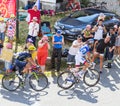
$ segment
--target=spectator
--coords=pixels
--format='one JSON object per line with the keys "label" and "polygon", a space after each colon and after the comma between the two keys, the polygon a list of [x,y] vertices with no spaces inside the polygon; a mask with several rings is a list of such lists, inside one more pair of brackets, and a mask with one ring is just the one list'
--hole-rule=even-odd
{"label": "spectator", "polygon": [[107,36],[105,39],[101,39],[101,40],[95,42],[94,50],[93,57],[93,63],[98,56],[100,59],[100,73],[102,73],[102,70],[104,58],[104,49],[109,45],[110,37],[111,36]]}
{"label": "spectator", "polygon": [[59,72],[61,64],[61,60],[62,48],[64,44],[64,38],[62,34],[61,36],[62,32],[61,30],[58,30],[54,36],[53,34],[52,40],[53,48],[51,60],[52,66],[51,68],[55,68],[55,59],[57,55],[57,67],[56,68],[57,72]]}
{"label": "spectator", "polygon": [[33,18],[33,17],[37,17],[38,20],[37,21],[38,24],[42,23],[41,22],[41,15],[40,10],[37,9],[37,5],[34,5],[32,9],[28,9],[27,11],[25,10],[20,10],[18,11],[24,12],[28,12],[28,16],[27,19],[28,17],[27,21],[28,19],[28,24],[30,24],[32,22]]}
{"label": "spectator", "polygon": [[11,71],[11,65],[13,54],[12,45],[9,41],[3,49],[2,48],[2,52],[1,56],[2,58],[5,62],[5,68],[7,73]]}
{"label": "spectator", "polygon": [[80,35],[78,35],[77,40],[74,40],[71,47],[70,48],[68,53],[67,62],[75,62],[75,56],[77,53],[82,43],[82,36]]}
{"label": "spectator", "polygon": [[103,39],[104,38],[103,33],[106,33],[107,32],[105,26],[103,24],[103,20],[101,18],[98,22],[98,24],[94,26],[93,31],[94,32],[95,32],[94,38],[95,42],[97,40]]}
{"label": "spectator", "polygon": [[35,47],[36,44],[36,37],[38,36],[39,28],[39,24],[37,22],[38,18],[37,20],[37,17],[33,17],[33,19],[31,23],[29,25],[29,30],[28,34],[27,39],[31,38]]}
{"label": "spectator", "polygon": [[6,24],[4,22],[4,18],[2,17],[0,17],[0,38],[2,45],[4,43],[5,35],[6,28]]}
{"label": "spectator", "polygon": [[83,31],[83,35],[84,39],[83,40],[84,42],[91,38],[93,38],[91,27],[91,25],[87,25],[85,29]]}
{"label": "spectator", "polygon": [[0,41],[0,58],[1,56],[3,45],[1,39]]}
{"label": "spectator", "polygon": [[107,36],[110,36],[109,46],[107,47],[106,48],[106,57],[104,58],[108,59],[108,64],[104,66],[107,68],[111,68],[112,59],[114,54],[115,45],[116,35],[114,29],[115,28],[110,28],[110,30]]}
{"label": "spectator", "polygon": [[41,71],[44,72],[45,70],[45,66],[48,55],[48,49],[50,49],[50,46],[48,42],[48,37],[47,36],[43,36],[39,42],[38,43],[37,57],[38,64],[41,66]]}
{"label": "spectator", "polygon": [[118,32],[118,25],[114,25],[114,30],[116,35]]}
{"label": "spectator", "polygon": [[33,46],[33,40],[30,38],[28,38],[26,44],[24,48],[25,51],[29,49],[28,48],[29,46]]}
{"label": "spectator", "polygon": [[10,18],[7,22],[7,35],[9,42],[9,44],[10,42],[12,46],[13,45],[13,41],[16,31],[16,19],[14,14],[12,14],[11,13]]}
{"label": "spectator", "polygon": [[118,36],[116,38],[115,47],[116,45],[116,50],[117,58],[119,58],[120,60],[120,28],[118,31]]}
{"label": "spectator", "polygon": [[100,19],[101,20],[102,18],[103,22],[105,20],[105,16],[104,13],[100,13],[98,19],[98,23]]}

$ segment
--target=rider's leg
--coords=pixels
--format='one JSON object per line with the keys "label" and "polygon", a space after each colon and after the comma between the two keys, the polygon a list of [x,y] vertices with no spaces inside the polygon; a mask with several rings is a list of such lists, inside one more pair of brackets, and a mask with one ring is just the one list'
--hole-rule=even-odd
{"label": "rider's leg", "polygon": [[104,54],[100,54],[99,56],[100,60],[100,72],[102,72],[103,64],[104,58]]}

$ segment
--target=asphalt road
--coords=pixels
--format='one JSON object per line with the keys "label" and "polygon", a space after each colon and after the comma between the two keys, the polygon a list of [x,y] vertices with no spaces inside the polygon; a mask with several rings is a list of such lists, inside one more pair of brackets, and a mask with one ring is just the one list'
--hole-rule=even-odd
{"label": "asphalt road", "polygon": [[[57,76],[53,75],[50,77],[48,77],[49,81],[49,86],[44,91],[38,92],[32,91],[29,86],[30,85],[26,85],[24,89],[23,88],[19,88],[18,90],[14,92],[10,92],[1,87],[1,80],[0,83],[0,106],[15,106],[13,105],[20,106],[118,106],[120,103],[120,60],[116,60],[113,65],[112,68],[113,69],[108,69],[104,68],[102,75],[101,73],[100,82],[94,87],[89,87],[85,85],[81,82],[80,84],[77,84],[72,88],[68,90],[64,90],[58,87],[56,83],[56,80]],[[98,66],[97,67],[98,69]]]}

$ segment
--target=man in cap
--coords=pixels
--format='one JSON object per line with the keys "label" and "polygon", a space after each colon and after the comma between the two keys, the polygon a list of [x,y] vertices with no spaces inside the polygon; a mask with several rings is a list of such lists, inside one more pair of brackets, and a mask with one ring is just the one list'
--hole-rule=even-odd
{"label": "man in cap", "polygon": [[56,68],[57,72],[59,72],[61,64],[61,60],[62,48],[64,44],[64,38],[62,34],[61,36],[62,32],[61,30],[57,30],[56,34],[54,36],[53,34],[52,40],[53,48],[51,60],[52,66],[52,68],[55,68],[55,57],[57,57],[57,67]]}

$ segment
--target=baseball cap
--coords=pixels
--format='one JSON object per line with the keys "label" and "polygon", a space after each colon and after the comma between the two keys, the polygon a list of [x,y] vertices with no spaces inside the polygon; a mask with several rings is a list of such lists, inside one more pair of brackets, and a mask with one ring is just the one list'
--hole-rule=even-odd
{"label": "baseball cap", "polygon": [[57,30],[57,34],[62,34],[62,31],[61,30]]}

